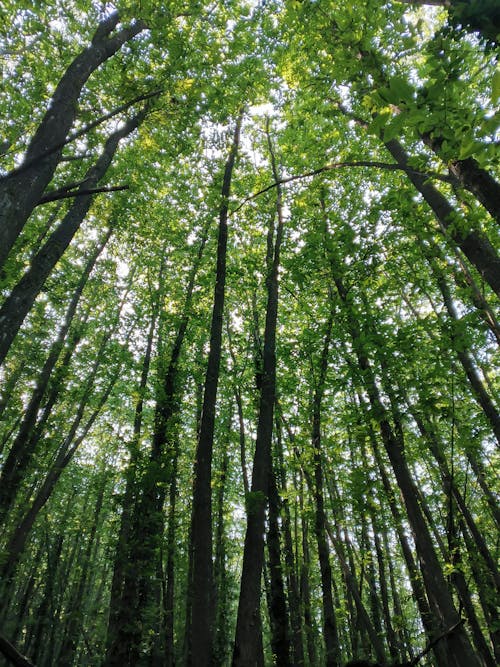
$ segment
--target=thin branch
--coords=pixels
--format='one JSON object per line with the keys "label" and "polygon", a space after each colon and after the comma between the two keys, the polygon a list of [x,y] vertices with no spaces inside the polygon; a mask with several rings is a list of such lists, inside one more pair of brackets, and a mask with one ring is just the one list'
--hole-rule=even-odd
{"label": "thin branch", "polygon": [[97,188],[66,192],[60,192],[60,191],[46,195],[35,205],[38,206],[50,202],[63,199],[96,194],[101,193],[106,193],[126,190],[129,189],[129,185],[121,185],[119,186],[109,186]]}
{"label": "thin branch", "polygon": [[329,164],[314,170],[305,173],[284,178],[276,181],[244,199],[231,213],[234,213],[241,209],[245,204],[263,194],[278,186],[299,180],[316,176],[329,171],[347,167],[366,167],[383,169],[393,171],[402,171],[409,173],[417,174],[436,179],[446,183],[453,183],[454,181],[451,177],[431,172],[423,172],[394,163],[387,163],[375,161],[349,161]]}
{"label": "thin branch", "polygon": [[112,110],[108,113],[98,118],[74,133],[69,135],[64,141],[60,142],[34,158],[14,169],[4,176],[0,178],[0,181],[7,180],[22,173],[30,168],[35,164],[77,139],[86,134],[91,130],[117,115],[125,111],[132,106],[142,101],[156,97],[161,94],[162,90],[157,90],[140,95]]}
{"label": "thin branch", "polygon": [[11,663],[17,667],[34,667],[33,663],[24,656],[4,637],[0,634],[0,651]]}
{"label": "thin branch", "polygon": [[445,638],[453,632],[460,626],[464,623],[464,619],[460,619],[460,620],[447,630],[435,638],[419,653],[409,662],[410,666],[416,666],[425,655],[440,641]]}

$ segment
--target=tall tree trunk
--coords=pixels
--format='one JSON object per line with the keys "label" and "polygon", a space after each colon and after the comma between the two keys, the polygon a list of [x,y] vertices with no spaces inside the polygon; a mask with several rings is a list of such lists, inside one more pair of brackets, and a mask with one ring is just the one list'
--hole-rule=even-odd
{"label": "tall tree trunk", "polygon": [[111,57],[127,42],[146,28],[145,22],[139,21],[112,34],[119,21],[119,14],[115,12],[100,23],[93,37],[91,44],[78,55],[69,66],[56,87],[48,108],[39,126],[28,147],[23,164],[8,175],[0,179],[0,268],[4,265],[6,258],[34,208],[38,204],[60,161],[67,135],[76,117],[78,99],[87,80],[98,67]]}
{"label": "tall tree trunk", "polygon": [[98,491],[90,530],[85,551],[82,557],[80,574],[77,582],[74,586],[68,607],[68,613],[63,641],[58,659],[61,665],[72,665],[82,631],[84,616],[86,590],[92,564],[91,556],[96,538],[100,521],[100,517],[106,488],[108,482],[106,474],[101,473],[102,479]]}
{"label": "tall tree trunk", "polygon": [[192,581],[192,609],[190,643],[188,663],[194,667],[205,667],[211,663],[213,646],[213,612],[212,529],[211,477],[216,403],[220,364],[225,292],[227,240],[228,234],[228,206],[233,172],[239,145],[240,133],[243,116],[242,110],[236,122],[231,149],[225,167],[221,196],[219,219],[216,278],[210,333],[210,348],[205,379],[202,416],[196,454],[196,465],[192,514],[192,540],[193,558]]}
{"label": "tall tree trunk", "polygon": [[120,367],[115,371],[108,383],[106,388],[99,398],[98,404],[87,419],[79,435],[75,438],[77,430],[81,422],[93,388],[98,365],[100,365],[105,350],[103,346],[96,360],[92,374],[89,379],[86,389],[82,398],[75,418],[68,434],[58,451],[55,460],[47,474],[30,506],[18,524],[8,543],[6,550],[8,555],[2,569],[2,577],[8,582],[12,577],[14,573],[30,532],[40,512],[50,497],[58,480],[92,427],[108,399],[120,373]]}
{"label": "tall tree trunk", "polygon": [[272,468],[272,458],[271,454],[274,408],[276,397],[276,331],[278,307],[278,294],[280,255],[283,227],[282,192],[279,183],[279,176],[268,127],[267,132],[268,143],[274,180],[277,188],[277,199],[276,203],[277,221],[272,265],[266,277],[267,302],[263,352],[263,361],[256,443],[253,465],[251,491],[247,498],[247,520],[240,591],[233,658],[234,667],[252,665],[263,666],[263,648],[260,616],[261,580],[264,557],[265,512],[269,490],[269,478]]}
{"label": "tall tree trunk", "polygon": [[[464,159],[447,161],[447,165],[450,172],[458,181],[462,187],[469,191],[484,207],[496,221],[500,226],[500,185],[486,169],[482,168],[474,158],[470,157]],[[438,155],[440,154],[443,141],[441,137],[432,137],[428,134],[423,134],[422,138],[425,144],[428,146]]]}
{"label": "tall tree trunk", "polygon": [[301,605],[298,570],[295,555],[291,528],[292,524],[290,508],[287,496],[287,485],[285,465],[283,454],[282,429],[280,419],[276,418],[277,456],[279,466],[279,477],[282,494],[281,502],[282,510],[282,531],[284,543],[283,550],[287,576],[288,603],[290,612],[292,663],[295,667],[299,667],[304,664],[303,627],[301,616]]}
{"label": "tall tree trunk", "polygon": [[231,432],[231,424],[233,407],[231,403],[228,413],[228,418],[224,427],[223,444],[222,459],[216,485],[215,512],[216,521],[215,530],[215,547],[214,580],[215,588],[214,613],[216,636],[215,634],[213,661],[215,665],[222,665],[227,664],[228,650],[228,644],[227,640],[229,627],[228,583],[227,568],[227,541],[224,515],[229,469],[229,443]]}
{"label": "tall tree trunk", "polygon": [[[198,250],[191,269],[186,290],[186,294],[168,363],[164,365],[160,358],[160,386],[156,400],[151,451],[140,483],[135,490],[135,496],[131,501],[130,525],[126,528],[127,541],[122,544],[124,552],[116,554],[126,566],[123,573],[123,579],[120,586],[121,596],[113,601],[113,614],[108,631],[105,667],[134,667],[140,660],[141,642],[151,628],[151,617],[156,617],[160,613],[155,604],[158,584],[156,580],[164,530],[164,519],[163,508],[168,487],[176,464],[177,430],[175,422],[179,408],[179,362],[191,313],[191,307],[196,277],[207,241],[209,226],[205,225],[203,230]],[[158,292],[158,303],[164,287],[160,284]],[[146,618],[150,607],[154,609],[150,617]]]}
{"label": "tall tree trunk", "polygon": [[[152,311],[138,389],[138,396],[135,407],[132,439],[129,448],[130,456],[125,475],[126,479],[126,486],[123,499],[118,540],[114,557],[113,572],[110,597],[106,647],[108,653],[113,650],[114,644],[120,632],[121,625],[128,626],[134,619],[123,619],[124,610],[123,606],[124,588],[128,579],[127,570],[131,568],[135,569],[135,563],[131,562],[130,555],[130,543],[132,538],[132,518],[136,501],[138,465],[140,456],[139,446],[142,424],[144,402],[148,381],[152,351],[158,315],[161,290],[163,260],[159,275],[159,283],[156,298],[152,306]],[[127,609],[128,613],[133,613],[132,609]]]}
{"label": "tall tree trunk", "polygon": [[[479,231],[474,230],[462,231],[454,222],[458,213],[449,203],[447,199],[429,182],[426,176],[409,170],[407,176],[433,211],[444,233],[450,237],[497,295],[500,296],[500,258],[488,239]],[[410,159],[403,147],[395,138],[384,142],[385,146],[399,165],[406,169],[408,168]]]}
{"label": "tall tree trunk", "polygon": [[312,446],[314,466],[314,483],[312,487],[315,505],[315,532],[318,550],[321,577],[323,624],[323,635],[325,642],[327,667],[338,667],[340,663],[340,649],[337,625],[332,590],[332,578],[330,558],[326,536],[326,516],[324,504],[324,489],[321,441],[321,411],[328,367],[328,359],[332,333],[333,321],[333,312],[330,293],[330,305],[331,311],[326,326],[316,386],[314,392],[312,412]]}
{"label": "tall tree trunk", "polygon": [[267,544],[269,567],[269,613],[271,629],[271,648],[277,664],[286,667],[290,667],[290,646],[289,617],[285,593],[282,562],[281,561],[281,551],[279,521],[280,509],[280,500],[276,483],[275,473],[272,469],[269,475]]}
{"label": "tall tree trunk", "polygon": [[331,240],[328,240],[328,250],[333,278],[348,321],[348,325],[359,367],[369,399],[373,415],[379,425],[381,438],[394,471],[398,485],[403,496],[409,520],[415,536],[415,542],[427,593],[434,613],[439,621],[438,631],[447,633],[443,639],[451,659],[459,667],[479,667],[479,661],[462,626],[444,577],[421,507],[418,501],[419,494],[410,472],[404,453],[404,444],[398,434],[392,428],[387,411],[382,402],[371,364],[368,358],[359,322],[353,308],[352,295],[348,293],[343,282],[342,273],[337,261]]}

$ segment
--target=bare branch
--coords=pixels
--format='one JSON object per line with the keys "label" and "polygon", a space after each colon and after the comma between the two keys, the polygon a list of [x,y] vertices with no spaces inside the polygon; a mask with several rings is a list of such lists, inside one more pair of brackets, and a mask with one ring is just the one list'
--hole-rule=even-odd
{"label": "bare branch", "polygon": [[33,663],[24,656],[4,637],[0,634],[0,651],[11,663],[17,667],[34,667]]}
{"label": "bare branch", "polygon": [[278,186],[292,182],[316,176],[337,169],[349,167],[365,167],[382,169],[392,171],[402,171],[432,178],[447,183],[452,183],[455,181],[451,177],[431,172],[421,172],[417,170],[394,163],[388,163],[376,161],[349,161],[329,164],[314,170],[305,173],[284,178],[269,185],[244,199],[231,213],[234,213],[241,209],[245,204],[261,195]]}
{"label": "bare branch", "polygon": [[101,193],[107,193],[126,190],[129,189],[129,185],[121,185],[117,186],[104,187],[89,189],[81,189],[77,191],[58,191],[44,196],[36,205],[37,206],[50,202],[75,197],[90,195]]}

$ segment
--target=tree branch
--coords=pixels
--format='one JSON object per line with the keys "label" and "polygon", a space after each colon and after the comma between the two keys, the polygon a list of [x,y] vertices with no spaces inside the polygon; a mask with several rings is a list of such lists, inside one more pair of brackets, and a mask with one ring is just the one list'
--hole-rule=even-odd
{"label": "tree branch", "polygon": [[440,641],[456,630],[460,626],[464,623],[464,619],[460,619],[460,620],[447,630],[435,638],[419,653],[409,662],[410,667],[416,666],[425,655],[430,652],[433,647]]}
{"label": "tree branch", "polygon": [[126,190],[129,189],[129,185],[122,185],[118,186],[104,186],[99,188],[85,189],[81,189],[77,191],[58,191],[44,196],[36,205],[37,206],[50,202],[73,197],[91,195],[101,193],[106,193]]}
{"label": "tree branch", "polygon": [[161,94],[162,90],[156,90],[151,92],[140,95],[133,99],[119,106],[88,124],[79,130],[70,135],[62,142],[60,142],[30,161],[23,163],[18,167],[12,170],[7,174],[0,178],[0,182],[16,176],[32,167],[35,164],[77,139],[86,134],[91,130],[117,115],[125,111],[134,105],[142,101],[151,99]]}
{"label": "tree branch", "polygon": [[33,663],[24,656],[4,637],[0,634],[0,652],[16,667],[34,667]]}
{"label": "tree branch", "polygon": [[451,177],[431,172],[421,172],[415,169],[402,166],[397,163],[387,163],[376,161],[350,161],[329,164],[314,170],[301,174],[280,179],[244,199],[231,213],[234,213],[241,209],[245,204],[261,195],[278,186],[295,181],[316,176],[329,171],[347,167],[366,167],[382,169],[393,171],[403,171],[406,173],[412,173],[417,174],[442,181],[446,183],[452,183],[455,181]]}

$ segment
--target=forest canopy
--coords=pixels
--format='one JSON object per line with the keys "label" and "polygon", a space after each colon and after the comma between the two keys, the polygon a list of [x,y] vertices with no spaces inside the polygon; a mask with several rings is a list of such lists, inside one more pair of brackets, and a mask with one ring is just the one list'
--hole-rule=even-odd
{"label": "forest canopy", "polygon": [[499,478],[500,418],[499,325],[500,269],[500,9],[497,0],[253,0],[195,1],[3,0],[0,9],[0,470],[0,664],[24,666],[210,667],[387,665],[441,667],[494,667],[500,663]]}

